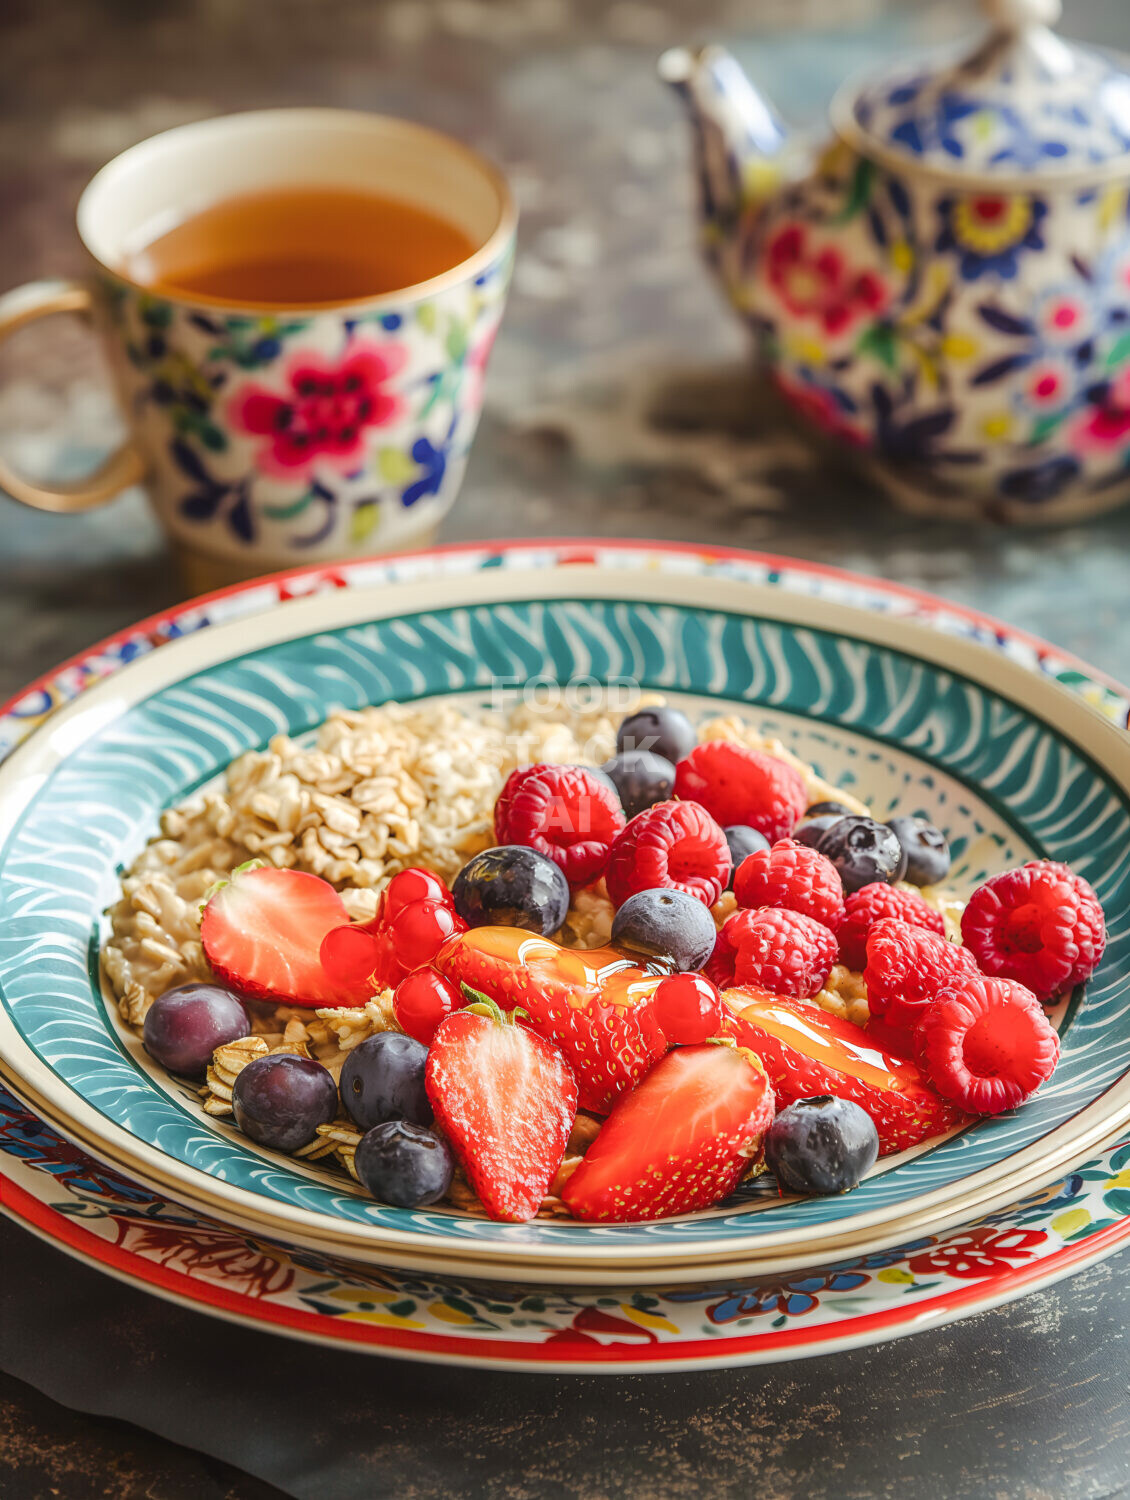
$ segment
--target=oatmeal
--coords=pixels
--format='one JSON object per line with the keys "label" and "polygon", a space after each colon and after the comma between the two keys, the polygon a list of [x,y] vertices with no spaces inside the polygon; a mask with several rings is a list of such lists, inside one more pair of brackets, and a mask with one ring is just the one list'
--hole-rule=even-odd
{"label": "oatmeal", "polygon": [[[318,732],[309,748],[286,736],[277,736],[265,750],[248,752],[230,764],[222,782],[163,815],[160,834],[136,859],[122,882],[123,897],[110,911],[111,936],[103,951],[104,964],[125,1021],[139,1026],[151,1001],[170,986],[209,975],[199,936],[199,904],[210,888],[240,864],[255,858],[322,876],[340,890],[352,918],[372,917],[379,891],[399,869],[421,864],[450,879],[470,856],[493,843],[493,805],[503,781],[515,765],[542,760],[598,764],[614,751],[615,723],[603,710],[570,715],[566,722],[525,705],[506,716],[444,703],[334,712]],[[598,903],[580,902],[576,916],[582,932],[599,927]]]}

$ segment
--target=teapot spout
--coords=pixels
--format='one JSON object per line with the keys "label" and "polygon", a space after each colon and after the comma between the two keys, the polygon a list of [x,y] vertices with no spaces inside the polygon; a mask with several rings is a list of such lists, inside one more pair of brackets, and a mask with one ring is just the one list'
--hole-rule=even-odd
{"label": "teapot spout", "polygon": [[680,95],[689,113],[694,132],[702,215],[709,249],[725,241],[751,197],[770,196],[780,182],[778,158],[787,141],[788,131],[772,106],[753,85],[735,58],[721,46],[709,45],[693,51],[676,47],[661,55],[658,66],[659,76]]}

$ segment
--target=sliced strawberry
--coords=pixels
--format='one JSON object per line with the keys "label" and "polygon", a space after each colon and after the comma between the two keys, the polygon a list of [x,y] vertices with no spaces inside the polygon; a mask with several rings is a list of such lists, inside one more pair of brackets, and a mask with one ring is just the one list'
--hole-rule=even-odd
{"label": "sliced strawberry", "polygon": [[611,949],[581,950],[565,949],[553,941],[513,927],[483,926],[449,938],[433,961],[435,968],[458,984],[467,984],[487,995],[506,1011],[520,1005],[528,1014],[531,1027],[560,1047],[576,1076],[582,1109],[606,1114],[622,1092],[632,1087],[667,1046],[654,1015],[653,995],[665,971],[643,969]]}
{"label": "sliced strawberry", "polygon": [[879,1135],[881,1156],[900,1151],[953,1127],[966,1117],[936,1092],[916,1063],[883,1050],[859,1027],[803,1001],[772,995],[752,987],[737,987],[722,994],[729,1015],[727,1028],[740,1046],[760,1057],[773,1084],[781,1108],[802,1098],[827,1095],[853,1100],[871,1115]]}
{"label": "sliced strawberry", "polygon": [[564,1188],[561,1197],[575,1217],[587,1220],[649,1220],[697,1211],[720,1201],[733,1191],[761,1152],[764,1135],[774,1117],[774,1092],[760,1063],[737,1048],[708,1043],[677,1048],[658,1061],[634,1090],[622,1097]]}
{"label": "sliced strawberry", "polygon": [[914,1034],[905,1028],[891,1024],[881,1017],[871,1015],[863,1028],[863,1033],[879,1050],[901,1058],[912,1058],[914,1054]]}
{"label": "sliced strawberry", "polygon": [[328,882],[310,873],[269,867],[240,868],[209,898],[202,913],[201,938],[206,957],[217,977],[246,998],[287,1002],[299,1006],[363,1006],[374,991],[365,974],[355,971],[348,977],[331,977],[320,960],[321,945],[329,932],[349,922],[343,900]]}
{"label": "sliced strawberry", "polygon": [[535,1216],[562,1161],[577,1110],[577,1084],[559,1048],[523,1025],[514,1024],[493,1002],[487,1001],[450,1014],[439,1024],[427,1053],[426,1085],[429,1102],[487,1213],[495,1220],[524,1223]]}

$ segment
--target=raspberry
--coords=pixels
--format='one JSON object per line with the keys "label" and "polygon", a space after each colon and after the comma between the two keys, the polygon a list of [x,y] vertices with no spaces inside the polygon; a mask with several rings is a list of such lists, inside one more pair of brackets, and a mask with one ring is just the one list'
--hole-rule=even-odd
{"label": "raspberry", "polygon": [[675,789],[677,797],[699,802],[722,827],[738,824],[753,827],[772,842],[788,836],[806,808],[807,796],[803,779],[794,768],[774,757],[732,741],[712,740],[694,748],[677,764]]}
{"label": "raspberry", "polygon": [[1046,1000],[1085,981],[1098,965],[1105,947],[1106,934],[1103,910],[1091,886],[1066,866],[1048,861],[1034,861],[991,878],[974,892],[962,916],[962,938],[984,973],[1015,980],[1029,988],[1039,999]]}
{"label": "raspberry", "polygon": [[881,919],[871,928],[866,941],[866,965],[863,972],[871,1016],[885,1020],[889,1026],[913,1030],[940,991],[964,976],[977,976],[976,962],[967,951],[924,927],[895,919]]}
{"label": "raspberry", "polygon": [[852,970],[862,970],[867,960],[867,939],[872,927],[879,921],[891,919],[928,930],[944,938],[945,928],[941,914],[916,893],[897,889],[883,882],[873,882],[848,895],[845,904],[844,918],[838,929],[841,961]]}
{"label": "raspberry", "polygon": [[922,1019],[915,1037],[916,1057],[940,1094],[970,1113],[995,1114],[1021,1104],[1051,1075],[1059,1058],[1059,1041],[1033,992],[1011,980],[965,974],[953,980]]}
{"label": "raspberry", "polygon": [[539,764],[512,771],[499,796],[495,808],[495,834],[499,845],[526,845],[557,863],[574,889],[593,883],[604,873],[610,848],[624,825],[624,815],[612,786],[584,766]]}
{"label": "raspberry", "polygon": [[738,906],[745,908],[771,907],[788,909],[810,917],[832,929],[836,929],[844,914],[843,887],[838,873],[830,861],[813,849],[785,838],[765,850],[754,852],[742,861],[735,875],[733,887]]}
{"label": "raspberry", "polygon": [[830,930],[810,917],[791,911],[767,907],[752,911],[739,911],[729,918],[723,929],[723,937],[737,952],[735,980],[738,985],[752,984],[772,993],[806,1000],[815,996],[823,986],[838,955],[836,937]]}
{"label": "raspberry", "polygon": [[728,845],[722,829],[698,803],[668,800],[655,804],[632,819],[614,841],[607,865],[606,882],[609,896],[617,908],[638,891],[655,888],[673,888],[694,896],[711,907],[719,898],[729,876],[731,865]]}

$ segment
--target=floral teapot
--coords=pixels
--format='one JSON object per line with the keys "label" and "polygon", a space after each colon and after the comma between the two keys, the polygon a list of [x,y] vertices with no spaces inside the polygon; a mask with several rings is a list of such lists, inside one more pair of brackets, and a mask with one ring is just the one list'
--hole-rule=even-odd
{"label": "floral teapot", "polygon": [[751,324],[780,393],[799,413],[856,451],[895,500],[921,513],[1014,520],[1062,520],[1109,509],[1130,497],[1130,70],[1111,57],[1067,43],[1049,29],[1059,15],[1059,0],[990,0],[991,29],[970,51],[898,66],[838,94],[830,112],[837,139],[820,151],[793,139],[729,54],[719,47],[665,53],[659,69],[685,100],[694,123],[705,249],[731,301]]}

